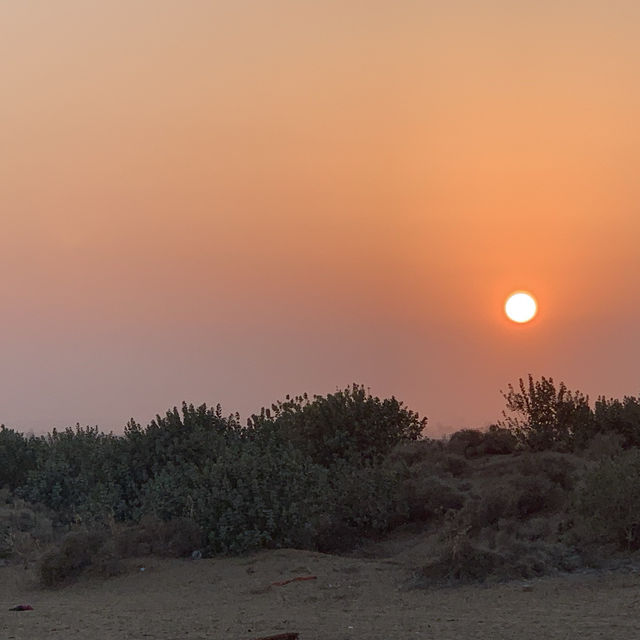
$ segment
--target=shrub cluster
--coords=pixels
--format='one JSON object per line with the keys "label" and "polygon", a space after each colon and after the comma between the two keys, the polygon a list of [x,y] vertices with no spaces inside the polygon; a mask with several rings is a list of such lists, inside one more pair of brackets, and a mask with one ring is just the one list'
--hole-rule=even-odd
{"label": "shrub cluster", "polygon": [[418,439],[426,427],[427,419],[408,409],[394,397],[382,400],[372,396],[363,387],[354,384],[352,387],[330,394],[325,397],[316,395],[311,399],[306,395],[290,398],[272,405],[271,410],[263,409],[260,415],[253,416],[250,422],[250,428],[259,429],[267,426],[288,441],[318,464],[328,466],[335,460],[348,460],[358,463],[364,461],[380,461],[398,442]]}
{"label": "shrub cluster", "polygon": [[553,379],[542,377],[536,381],[530,373],[527,383],[521,377],[517,388],[510,384],[507,392],[502,392],[507,405],[500,426],[512,434],[521,447],[536,451],[550,450],[565,451],[574,451],[586,449],[598,434],[614,434],[620,436],[623,448],[640,447],[640,398],[625,396],[622,400],[599,397],[592,410],[588,397],[579,391],[570,391],[563,382],[556,386]]}
{"label": "shrub cluster", "polygon": [[449,451],[465,458],[474,458],[489,455],[505,455],[513,453],[518,447],[518,439],[511,430],[497,425],[491,425],[485,432],[474,429],[463,429],[452,434],[448,440],[447,447]]}
{"label": "shrub cluster", "polygon": [[578,493],[578,510],[582,518],[582,537],[587,540],[614,543],[621,549],[632,551],[640,549],[640,450],[634,449],[624,453],[617,458],[604,460],[594,469],[587,473]]}
{"label": "shrub cluster", "polygon": [[0,549],[0,557],[25,558],[41,544],[49,544],[60,530],[70,533],[44,557],[39,568],[43,583],[51,585],[68,580],[88,569],[107,576],[121,571],[121,559],[149,554],[184,557],[199,549],[205,554],[236,554],[259,548],[295,547],[325,551],[346,550],[402,525],[439,531],[440,547],[436,560],[425,566],[421,576],[447,580],[480,579],[489,576],[536,575],[551,568],[576,567],[576,549],[592,543],[614,545],[626,552],[640,549],[640,452],[640,400],[598,400],[592,411],[587,397],[545,378],[537,382],[531,378],[508,391],[506,420],[483,431],[464,429],[439,442],[421,437],[427,422],[394,398],[380,400],[358,385],[324,396],[286,398],[241,425],[238,415],[223,415],[220,407],[182,405],[142,426],[131,420],[121,437],[78,426],[39,437],[28,437],[4,427],[0,428]]}
{"label": "shrub cluster", "polygon": [[[85,568],[87,555],[105,551],[93,533],[112,528],[114,523],[138,523],[149,517],[168,523],[192,523],[198,533],[188,539],[188,545],[208,553],[240,553],[255,548],[291,546],[328,550],[354,543],[364,535],[378,535],[408,516],[407,498],[400,489],[400,468],[384,462],[386,454],[397,444],[418,439],[426,422],[394,398],[381,400],[356,385],[330,395],[287,399],[251,418],[244,428],[236,415],[224,416],[219,407],[185,405],[156,418],[145,428],[131,420],[122,436],[100,433],[97,428],[70,428],[41,437],[27,438],[5,427],[0,432],[0,461],[11,461],[1,468],[2,482],[19,498],[54,511],[57,525],[81,527],[86,537],[72,538],[44,563],[43,581],[50,582]],[[73,546],[84,550],[74,555],[69,551]],[[131,532],[127,544],[137,544]],[[154,553],[161,552],[157,544],[151,546]],[[172,545],[161,541],[160,548]]]}

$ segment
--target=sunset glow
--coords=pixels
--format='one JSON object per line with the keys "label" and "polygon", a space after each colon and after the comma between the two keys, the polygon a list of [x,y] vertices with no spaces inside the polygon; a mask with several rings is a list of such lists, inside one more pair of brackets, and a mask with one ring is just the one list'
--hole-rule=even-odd
{"label": "sunset glow", "polygon": [[[0,3],[0,348],[0,423],[38,432],[79,422],[121,431],[130,417],[144,421],[182,401],[216,403],[245,417],[289,393],[326,393],[357,381],[381,396],[395,395],[428,418],[430,433],[487,424],[500,417],[502,387],[528,373],[555,376],[588,393],[620,396],[640,389],[640,253],[639,249],[640,83],[640,2],[431,2],[159,1],[16,0]],[[534,292],[544,311],[522,331],[505,318],[505,296],[523,286]]]}

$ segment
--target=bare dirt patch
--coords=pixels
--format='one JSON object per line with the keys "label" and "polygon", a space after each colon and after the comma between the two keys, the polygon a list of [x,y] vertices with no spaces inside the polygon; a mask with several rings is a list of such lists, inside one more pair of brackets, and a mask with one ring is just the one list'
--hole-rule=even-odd
{"label": "bare dirt patch", "polygon": [[[147,558],[124,575],[109,579],[83,578],[71,586],[49,591],[38,587],[29,571],[16,567],[0,568],[0,637],[18,640],[93,638],[97,640],[117,638],[175,638],[243,640],[292,631],[300,632],[300,640],[422,638],[456,639],[475,638],[533,639],[546,638],[637,638],[638,629],[637,612],[640,607],[640,574],[633,572],[586,573],[482,586],[477,585],[421,590],[407,589],[408,566],[399,556],[373,559],[336,556],[304,551],[278,550],[242,557],[194,561]],[[12,612],[8,608],[20,603],[32,604],[34,611]],[[294,580],[278,587],[273,584],[311,575],[316,579]]]}

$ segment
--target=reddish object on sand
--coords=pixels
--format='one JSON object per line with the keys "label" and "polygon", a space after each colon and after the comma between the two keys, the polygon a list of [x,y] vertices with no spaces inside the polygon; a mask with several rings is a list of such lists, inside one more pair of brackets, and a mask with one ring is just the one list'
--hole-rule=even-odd
{"label": "reddish object on sand", "polygon": [[26,604],[28,605],[17,605],[17,606],[10,609],[12,611],[29,611],[33,610],[33,606]]}
{"label": "reddish object on sand", "polygon": [[297,640],[299,636],[299,633],[286,633],[268,636],[257,638],[253,640]]}
{"label": "reddish object on sand", "polygon": [[[299,576],[301,577],[296,577],[285,581],[277,582],[272,583],[272,586],[283,586],[290,583],[298,581],[304,581],[313,580],[317,579],[317,576]],[[260,640],[262,639],[257,639]]]}

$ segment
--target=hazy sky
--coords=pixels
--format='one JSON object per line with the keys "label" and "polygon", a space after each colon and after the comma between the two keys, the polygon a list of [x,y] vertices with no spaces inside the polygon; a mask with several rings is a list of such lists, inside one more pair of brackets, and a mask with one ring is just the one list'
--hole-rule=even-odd
{"label": "hazy sky", "polygon": [[[244,416],[290,393],[327,393],[359,381],[380,397],[394,394],[429,419],[430,434],[498,419],[504,403],[499,391],[526,374],[551,376],[594,396],[640,394],[640,39],[640,3],[635,0],[436,0],[317,0],[3,0],[0,9],[0,423],[37,432],[81,422],[119,431],[130,416],[142,422],[182,401],[217,403]],[[505,320],[501,305],[514,288],[533,291],[541,309],[536,321],[520,327]]]}

